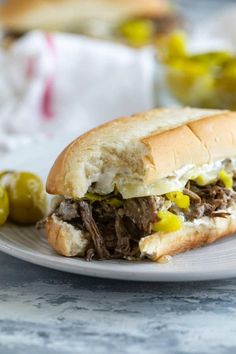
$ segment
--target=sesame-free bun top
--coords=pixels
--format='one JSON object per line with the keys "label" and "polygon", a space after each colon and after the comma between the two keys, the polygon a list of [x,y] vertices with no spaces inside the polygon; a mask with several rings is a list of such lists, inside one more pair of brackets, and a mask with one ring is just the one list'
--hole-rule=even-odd
{"label": "sesame-free bun top", "polygon": [[80,26],[81,21],[97,20],[115,22],[134,16],[162,16],[168,13],[170,9],[168,1],[162,0],[56,0],[9,0],[3,2],[0,6],[0,24],[9,30],[21,31],[19,32],[35,29],[43,29],[51,31],[60,30],[72,30],[76,31]]}
{"label": "sesame-free bun top", "polygon": [[236,158],[236,113],[227,111],[186,108],[178,109],[155,109],[151,111],[117,119],[95,128],[76,139],[59,155],[50,172],[47,181],[47,191],[52,194],[62,195],[74,199],[83,197],[88,190],[101,194],[107,194],[113,191],[115,186],[120,191],[124,198],[136,197],[142,195],[161,194],[151,188],[187,165],[200,166],[228,158]]}

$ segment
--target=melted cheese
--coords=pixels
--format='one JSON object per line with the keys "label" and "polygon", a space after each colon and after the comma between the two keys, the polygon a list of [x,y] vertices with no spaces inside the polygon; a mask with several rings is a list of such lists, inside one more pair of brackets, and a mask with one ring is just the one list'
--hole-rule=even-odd
{"label": "melted cheese", "polygon": [[218,161],[213,163],[200,166],[188,165],[174,172],[172,175],[162,179],[160,179],[155,182],[151,184],[146,184],[139,180],[135,182],[129,183],[124,183],[124,180],[117,181],[117,188],[122,195],[124,199],[136,197],[148,196],[153,195],[160,195],[175,191],[182,191],[189,179],[190,180],[194,180],[200,176],[202,181],[206,184],[210,183],[217,179],[220,170],[224,169],[228,172],[232,172],[236,167],[236,159]]}

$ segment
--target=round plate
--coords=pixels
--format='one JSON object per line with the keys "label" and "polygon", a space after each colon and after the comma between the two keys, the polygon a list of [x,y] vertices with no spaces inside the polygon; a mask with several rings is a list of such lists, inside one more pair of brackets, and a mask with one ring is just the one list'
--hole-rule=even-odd
{"label": "round plate", "polygon": [[[224,239],[209,246],[187,252],[183,254],[175,256],[168,264],[159,264],[147,261],[143,262],[113,261],[97,261],[87,262],[82,259],[76,258],[67,258],[57,255],[50,247],[47,243],[44,233],[35,229],[34,227],[21,227],[8,224],[0,227],[0,250],[15,257],[46,267],[78,274],[117,279],[145,281],[185,281],[206,280],[227,278],[236,276],[236,237],[232,236]],[[58,153],[70,139],[66,139],[37,145],[6,156],[1,162],[1,169],[10,168],[32,171],[39,174],[44,179],[45,179],[49,169]]]}

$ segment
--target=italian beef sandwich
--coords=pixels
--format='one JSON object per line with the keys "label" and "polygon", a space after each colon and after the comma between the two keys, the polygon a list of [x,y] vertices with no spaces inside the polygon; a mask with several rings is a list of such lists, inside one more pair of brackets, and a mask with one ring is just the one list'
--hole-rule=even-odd
{"label": "italian beef sandwich", "polygon": [[118,259],[137,260],[148,258],[156,262],[164,256],[172,255],[211,243],[236,231],[236,113],[227,111],[184,108],[179,109],[157,109],[147,112],[117,119],[96,128],[79,137],[66,147],[54,163],[47,180],[47,192],[54,195],[51,211],[45,222],[46,230],[49,244],[60,254],[66,256],[80,256],[88,259]]}

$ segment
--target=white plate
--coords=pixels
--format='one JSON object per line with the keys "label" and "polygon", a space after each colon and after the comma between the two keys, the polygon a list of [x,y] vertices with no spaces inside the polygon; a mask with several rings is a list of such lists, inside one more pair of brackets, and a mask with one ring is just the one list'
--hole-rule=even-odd
{"label": "white plate", "polygon": [[[87,262],[78,258],[66,258],[55,254],[47,244],[44,234],[31,227],[19,227],[12,225],[7,225],[0,228],[0,250],[15,257],[43,266],[59,270],[80,274],[107,278],[146,281],[188,281],[218,279],[227,278],[236,276],[236,237],[233,236],[220,241],[212,245],[188,252],[174,257],[170,263],[166,264],[159,264],[148,262],[104,261],[97,261]],[[45,179],[48,171],[54,159],[58,153],[65,144],[65,141],[58,141],[53,143],[37,145],[27,150],[22,150],[8,156],[1,161],[1,169],[6,168],[14,168],[33,171],[41,175]]]}

